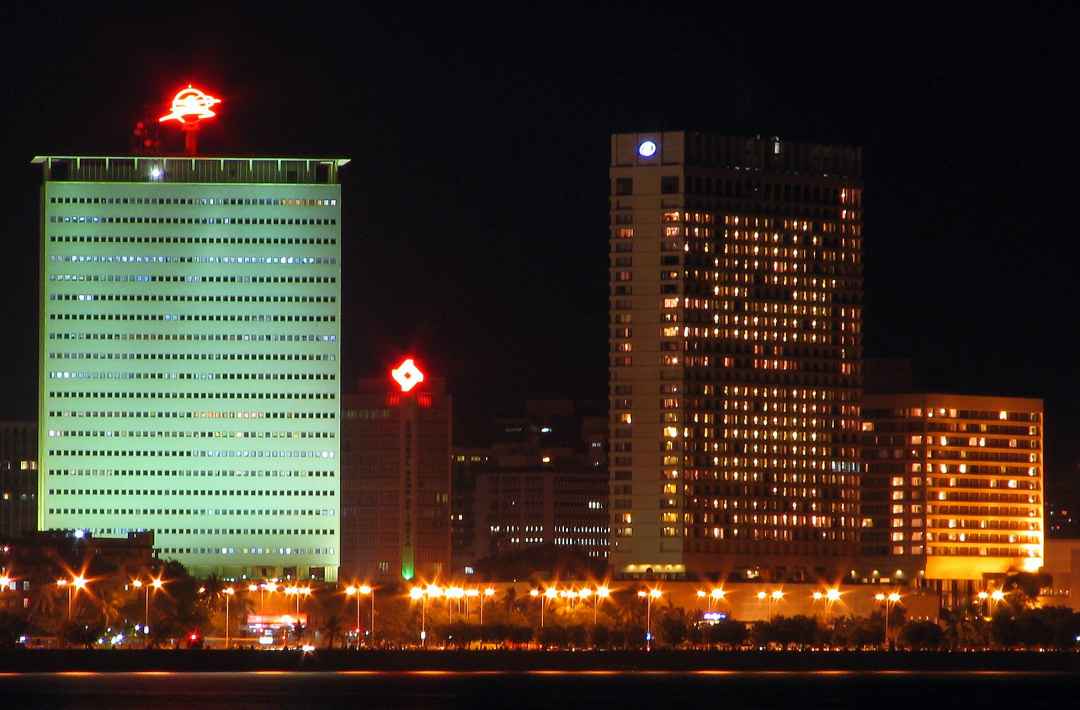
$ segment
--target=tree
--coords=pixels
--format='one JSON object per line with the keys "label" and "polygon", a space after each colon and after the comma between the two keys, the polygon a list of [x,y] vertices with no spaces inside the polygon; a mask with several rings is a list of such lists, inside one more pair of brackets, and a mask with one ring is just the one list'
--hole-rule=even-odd
{"label": "tree", "polygon": [[86,623],[77,621],[73,621],[64,624],[61,630],[61,635],[65,642],[71,645],[82,646],[88,649],[93,647],[104,632],[104,626],[99,623]]}
{"label": "tree", "polygon": [[20,638],[29,633],[30,626],[26,618],[6,611],[0,612],[0,648],[13,648],[20,644]]}
{"label": "tree", "polygon": [[334,648],[334,643],[336,639],[341,633],[344,627],[341,618],[338,614],[332,613],[323,618],[320,629],[322,633],[326,634],[327,638],[326,648],[330,649]]}
{"label": "tree", "polygon": [[711,644],[719,645],[731,649],[742,645],[749,637],[749,631],[744,623],[730,619],[719,621],[708,627],[705,636],[707,641]]}
{"label": "tree", "polygon": [[664,609],[658,621],[658,636],[663,643],[672,647],[679,647],[686,642],[689,632],[689,623],[686,611],[681,608],[668,606],[669,608]]}
{"label": "tree", "polygon": [[941,647],[944,637],[943,629],[936,623],[931,621],[909,621],[901,627],[899,635],[900,645],[913,650],[935,650]]}

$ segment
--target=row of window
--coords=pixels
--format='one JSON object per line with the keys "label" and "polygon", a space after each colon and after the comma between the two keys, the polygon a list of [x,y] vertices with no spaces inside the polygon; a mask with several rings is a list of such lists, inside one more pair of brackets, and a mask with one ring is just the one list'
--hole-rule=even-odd
{"label": "row of window", "polygon": [[337,303],[337,296],[262,296],[240,295],[207,295],[111,294],[79,294],[51,293],[49,301],[72,302],[108,302],[171,303],[175,302],[194,303]]}
{"label": "row of window", "polygon": [[155,553],[159,555],[168,554],[198,554],[205,555],[209,554],[232,555],[240,554],[245,555],[283,556],[298,555],[331,555],[335,552],[333,547],[325,548],[303,548],[281,547],[276,548],[262,547],[244,547],[240,548],[230,547],[211,548],[201,547],[188,548],[155,548]]}
{"label": "row of window", "polygon": [[96,244],[197,244],[204,245],[213,244],[236,245],[319,245],[332,246],[338,243],[336,238],[266,237],[189,237],[153,236],[100,236],[66,235],[54,236],[50,235],[49,243]]}
{"label": "row of window", "polygon": [[48,411],[48,416],[54,418],[122,418],[145,419],[161,418],[186,419],[337,419],[337,413],[332,411],[324,412],[290,411],[279,412],[265,411],[160,411],[144,410],[140,411],[60,410]]}
{"label": "row of window", "polygon": [[51,496],[157,496],[174,497],[181,496],[192,497],[221,496],[242,496],[246,497],[259,496],[304,497],[336,497],[336,491],[331,489],[323,490],[311,490],[295,489],[275,490],[271,489],[235,490],[194,489],[183,490],[137,489],[53,489],[49,488],[47,493]]}
{"label": "row of window", "polygon": [[72,352],[49,352],[49,359],[70,360],[174,360],[199,361],[336,361],[336,354],[282,354],[222,353],[145,353],[123,352],[114,353]]}
{"label": "row of window", "polygon": [[49,222],[57,224],[151,224],[189,225],[250,225],[267,226],[271,225],[290,226],[329,226],[338,224],[336,218],[322,218],[216,217],[134,216],[88,215],[68,216],[50,215]]}
{"label": "row of window", "polygon": [[183,516],[263,516],[267,515],[317,517],[336,517],[336,510],[332,509],[190,509],[134,508],[93,508],[48,508],[48,514],[53,515],[160,515]]}
{"label": "row of window", "polygon": [[249,470],[231,469],[126,469],[104,468],[51,468],[48,474],[52,476],[127,477],[152,477],[237,478],[334,478],[337,473],[331,469],[299,470],[253,469]]}
{"label": "row of window", "polygon": [[218,264],[257,265],[337,265],[337,257],[269,256],[167,256],[145,255],[50,255],[50,262],[59,263],[91,263],[95,264],[112,263],[141,264]]}
{"label": "row of window", "polygon": [[319,393],[305,392],[228,392],[224,391],[202,392],[186,392],[152,391],[147,392],[110,390],[102,391],[48,391],[47,397],[61,399],[210,399],[279,400],[336,400],[338,395],[334,392]]}
{"label": "row of window", "polygon": [[62,313],[58,314],[50,313],[49,320],[58,321],[125,321],[154,322],[158,321],[179,322],[279,322],[283,323],[306,322],[337,322],[337,315],[318,316],[314,315],[277,315],[181,314],[172,313],[156,314],[125,313],[121,314],[108,313],[104,314]]}
{"label": "row of window", "polygon": [[54,196],[50,198],[50,204],[116,204],[212,206],[216,205],[241,206],[329,207],[338,205],[336,199],[278,198],[237,198],[205,197],[201,198],[181,197],[82,197]]}
{"label": "row of window", "polygon": [[299,334],[269,334],[205,333],[125,333],[77,332],[55,333],[49,332],[49,340],[135,341],[203,342],[337,342],[337,335]]}
{"label": "row of window", "polygon": [[48,456],[94,457],[145,457],[164,458],[168,457],[187,458],[272,458],[331,459],[336,457],[335,451],[303,450],[170,450],[86,449],[48,449]]}
{"label": "row of window", "polygon": [[337,375],[333,373],[269,373],[265,372],[247,373],[150,372],[49,371],[49,379],[78,380],[191,380],[200,381],[219,380],[242,381],[333,381],[337,379]]}
{"label": "row of window", "polygon": [[114,274],[51,274],[48,280],[60,282],[153,283],[213,283],[298,284],[337,284],[337,277],[314,276],[310,277],[290,276],[212,275]]}
{"label": "row of window", "polygon": [[70,437],[87,438],[130,438],[173,439],[177,438],[190,439],[332,439],[337,438],[336,432],[280,431],[207,431],[185,430],[178,431],[162,430],[80,430],[48,429],[48,438],[66,438]]}

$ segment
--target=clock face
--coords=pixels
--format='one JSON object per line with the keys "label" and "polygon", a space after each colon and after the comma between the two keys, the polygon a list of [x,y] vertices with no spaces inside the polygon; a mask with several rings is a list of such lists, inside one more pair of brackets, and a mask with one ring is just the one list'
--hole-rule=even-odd
{"label": "clock face", "polygon": [[644,158],[650,158],[657,152],[657,146],[655,142],[651,140],[645,140],[640,143],[638,147],[638,154]]}

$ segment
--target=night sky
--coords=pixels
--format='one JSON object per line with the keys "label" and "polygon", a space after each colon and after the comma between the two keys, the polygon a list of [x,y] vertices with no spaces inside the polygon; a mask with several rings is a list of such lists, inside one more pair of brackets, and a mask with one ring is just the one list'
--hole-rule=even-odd
{"label": "night sky", "polygon": [[8,336],[0,375],[0,417],[32,418],[36,408],[38,172],[28,164],[34,153],[125,153],[132,125],[190,80],[224,99],[217,124],[205,130],[200,147],[207,152],[341,155],[353,158],[344,175],[344,379],[384,373],[394,357],[411,350],[452,382],[464,437],[482,416],[533,395],[604,399],[607,380],[607,163],[610,132],[685,128],[862,145],[865,165],[866,355],[914,358],[919,385],[937,390],[1046,398],[1050,487],[1076,476],[1080,456],[1076,262],[1078,257],[1076,91],[1078,13],[1070,9],[956,10],[905,3],[888,12],[868,6],[812,3],[812,10],[793,14],[778,5],[753,15],[659,3],[611,7],[537,4],[485,14],[455,3],[412,11],[377,10],[341,16],[328,5],[263,3],[229,10],[189,11],[184,3],[142,3],[117,12],[108,4],[0,9],[0,46],[8,98],[0,144]]}

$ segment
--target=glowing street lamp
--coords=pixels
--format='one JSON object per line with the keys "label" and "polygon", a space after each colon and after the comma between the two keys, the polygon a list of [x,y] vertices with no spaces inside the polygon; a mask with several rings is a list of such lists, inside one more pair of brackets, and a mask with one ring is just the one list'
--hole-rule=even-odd
{"label": "glowing street lamp", "polygon": [[68,610],[67,617],[70,622],[72,615],[73,595],[87,587],[87,581],[82,575],[76,575],[70,580],[62,578],[58,579],[56,583],[59,588],[67,588],[68,594]]}
{"label": "glowing street lamp", "polygon": [[421,645],[424,646],[426,639],[426,597],[422,588],[413,586],[410,590],[409,595],[412,601],[421,601],[422,607],[422,627],[420,635]]}
{"label": "glowing street lamp", "polygon": [[356,618],[357,648],[359,648],[360,630],[360,597],[363,595],[371,595],[371,618],[369,632],[371,643],[374,644],[375,595],[374,594],[374,588],[367,584],[363,584],[359,586],[350,585],[345,591],[347,596],[351,596],[356,595]]}
{"label": "glowing street lamp", "polygon": [[480,598],[480,625],[483,626],[483,614],[484,604],[484,600],[495,595],[496,591],[495,589],[489,586],[484,589],[482,594]]}
{"label": "glowing street lamp", "polygon": [[874,597],[876,601],[885,603],[884,645],[888,650],[889,628],[889,619],[891,607],[901,601],[902,597],[899,593],[895,591],[887,594],[877,593]]}
{"label": "glowing street lamp", "polygon": [[[465,606],[465,619],[467,624],[469,617],[469,598],[479,598],[481,594],[480,590],[475,588],[464,590]],[[482,607],[482,600],[481,605]]]}
{"label": "glowing street lamp", "polygon": [[226,614],[225,637],[225,649],[228,650],[230,646],[230,608],[229,604],[231,597],[236,593],[233,587],[225,587],[222,591],[225,596],[226,604]]}
{"label": "glowing street lamp", "polygon": [[653,588],[647,591],[643,590],[638,590],[638,597],[646,600],[647,608],[647,627],[645,641],[646,639],[646,652],[651,651],[651,641],[652,637],[651,630],[651,604],[653,599],[659,599],[662,595],[662,591],[657,588]]}

